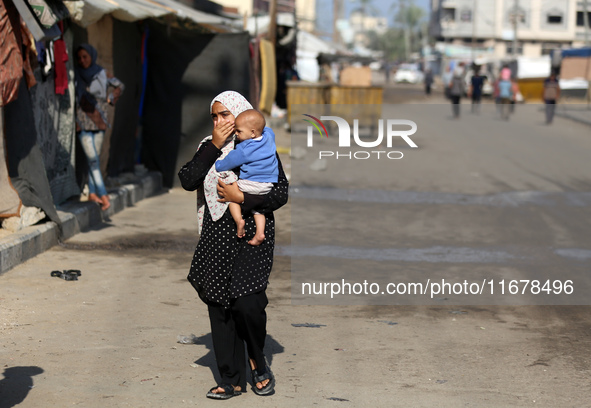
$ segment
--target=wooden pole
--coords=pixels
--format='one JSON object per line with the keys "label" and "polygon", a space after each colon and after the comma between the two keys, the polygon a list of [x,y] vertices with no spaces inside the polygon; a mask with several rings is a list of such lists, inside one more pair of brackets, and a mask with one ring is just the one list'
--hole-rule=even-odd
{"label": "wooden pole", "polygon": [[339,0],[333,0],[333,31],[332,35],[333,43],[336,44],[340,44],[340,37],[337,26],[337,22],[340,17],[341,11],[341,1]]}

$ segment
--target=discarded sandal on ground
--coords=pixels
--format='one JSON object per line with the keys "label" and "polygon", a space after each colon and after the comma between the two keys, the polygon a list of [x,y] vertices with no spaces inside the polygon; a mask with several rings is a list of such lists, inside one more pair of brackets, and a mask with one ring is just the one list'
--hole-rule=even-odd
{"label": "discarded sandal on ground", "polygon": [[51,276],[54,277],[58,277],[68,281],[73,280],[78,280],[78,277],[82,275],[80,270],[71,270],[57,271],[57,270],[51,272]]}
{"label": "discarded sandal on ground", "polygon": [[[271,394],[274,390],[275,384],[275,380],[274,376],[272,372],[268,366],[266,366],[266,372],[260,375],[257,373],[256,369],[252,370],[253,388],[254,393],[258,395],[267,395]],[[263,388],[259,389],[256,385],[257,383],[261,383],[266,380],[269,380],[267,384]]]}
{"label": "discarded sandal on ground", "polygon": [[[214,399],[228,399],[240,395],[243,391],[237,391],[232,385],[228,384],[223,384],[213,387],[206,395],[206,397]],[[218,388],[222,388],[224,391],[224,393],[215,393],[212,392]]]}

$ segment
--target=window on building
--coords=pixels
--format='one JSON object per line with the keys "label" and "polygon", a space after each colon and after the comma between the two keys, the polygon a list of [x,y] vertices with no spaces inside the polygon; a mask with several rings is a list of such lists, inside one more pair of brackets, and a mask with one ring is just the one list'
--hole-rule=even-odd
{"label": "window on building", "polygon": [[544,55],[551,55],[551,54],[554,50],[558,50],[559,51],[561,47],[561,43],[556,43],[550,42],[548,43],[542,43],[542,47],[541,54]]}
{"label": "window on building", "polygon": [[[580,27],[584,27],[585,23],[584,18],[584,12],[580,11],[578,11],[576,17],[576,25]],[[587,12],[589,24],[591,27],[591,12]]]}
{"label": "window on building", "polygon": [[[512,41],[507,43],[506,51],[508,55],[513,55],[514,53],[513,50],[513,43]],[[515,54],[518,55],[522,55],[523,53],[523,44],[518,42],[517,45],[516,52]]]}
{"label": "window on building", "polygon": [[460,21],[463,22],[471,22],[472,20],[472,10],[467,8],[465,8],[461,10],[460,15]]}
{"label": "window on building", "polygon": [[518,23],[525,24],[526,22],[526,13],[524,9],[519,7],[515,8],[516,7],[511,7],[508,11],[507,15],[508,21],[511,25],[516,19]]}
{"label": "window on building", "polygon": [[560,14],[547,14],[547,23],[550,24],[556,24],[561,25],[563,21],[563,16]]}
{"label": "window on building", "polygon": [[456,9],[454,8],[447,7],[442,9],[442,20],[446,22],[454,22],[456,19]]}

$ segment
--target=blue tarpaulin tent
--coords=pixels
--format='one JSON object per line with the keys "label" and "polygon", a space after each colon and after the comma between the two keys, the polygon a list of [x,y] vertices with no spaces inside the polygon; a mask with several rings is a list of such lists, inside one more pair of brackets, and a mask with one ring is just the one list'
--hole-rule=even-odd
{"label": "blue tarpaulin tent", "polygon": [[562,56],[563,58],[570,57],[591,57],[591,47],[586,47],[588,48],[582,48],[570,49],[562,50]]}
{"label": "blue tarpaulin tent", "polygon": [[562,90],[574,92],[571,96],[583,97],[589,87],[589,81],[591,81],[591,47],[585,47],[583,48],[568,49],[561,52],[562,56],[560,76],[560,86]]}

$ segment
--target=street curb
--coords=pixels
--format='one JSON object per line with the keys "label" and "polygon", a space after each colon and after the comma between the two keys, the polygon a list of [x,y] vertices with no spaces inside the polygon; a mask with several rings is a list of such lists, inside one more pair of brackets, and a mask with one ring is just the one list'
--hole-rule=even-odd
{"label": "street curb", "polygon": [[[134,182],[115,188],[109,188],[109,194],[111,206],[107,211],[101,211],[97,204],[90,202],[68,202],[57,207],[58,214],[62,222],[62,241],[66,240],[79,233],[87,230],[94,226],[99,224],[109,217],[142,200],[163,191],[161,172],[149,172]],[[59,243],[59,228],[55,222],[48,222],[28,227],[0,240],[0,274],[5,272],[22,263],[46,251]]]}

